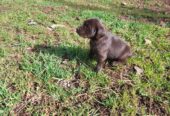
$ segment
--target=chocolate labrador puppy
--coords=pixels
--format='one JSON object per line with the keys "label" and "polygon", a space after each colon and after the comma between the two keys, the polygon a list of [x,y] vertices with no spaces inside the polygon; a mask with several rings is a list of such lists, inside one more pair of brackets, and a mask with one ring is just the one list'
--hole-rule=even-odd
{"label": "chocolate labrador puppy", "polygon": [[96,72],[100,71],[105,64],[108,60],[110,64],[111,63],[114,61],[124,61],[129,57],[132,55],[129,45],[119,37],[111,34],[111,33],[107,31],[103,25],[100,20],[93,18],[95,19],[89,19],[84,21],[83,25],[77,28],[76,31],[78,34],[79,35],[84,38],[89,38],[90,40],[90,49],[89,56],[90,58],[94,57],[97,58],[97,65],[95,69]]}

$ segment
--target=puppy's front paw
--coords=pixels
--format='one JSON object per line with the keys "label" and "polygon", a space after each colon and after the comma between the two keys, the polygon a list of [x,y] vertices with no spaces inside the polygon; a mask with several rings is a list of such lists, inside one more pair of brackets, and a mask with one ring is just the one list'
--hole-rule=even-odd
{"label": "puppy's front paw", "polygon": [[94,71],[97,73],[101,71],[102,69],[102,68],[97,66],[97,67],[94,68]]}

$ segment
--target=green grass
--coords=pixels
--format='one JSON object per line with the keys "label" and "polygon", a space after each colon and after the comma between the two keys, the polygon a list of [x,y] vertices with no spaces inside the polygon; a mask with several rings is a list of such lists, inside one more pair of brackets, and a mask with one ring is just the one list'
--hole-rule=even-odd
{"label": "green grass", "polygon": [[[26,114],[41,115],[52,115],[56,114],[61,115],[129,115],[166,115],[170,114],[170,75],[169,71],[170,61],[170,41],[168,37],[170,32],[169,25],[169,20],[170,14],[164,13],[164,11],[156,12],[150,9],[150,4],[156,4],[154,0],[144,1],[144,8],[139,8],[133,4],[133,0],[128,0],[127,5],[122,6],[121,1],[103,0],[89,0],[85,1],[75,0],[14,0],[1,0],[0,5],[0,115],[18,114],[22,115]],[[80,37],[74,32],[75,28],[81,24],[85,19],[95,17],[102,20],[108,29],[128,41],[132,47],[134,56],[127,61],[126,65],[120,64],[113,67],[105,67],[102,72],[96,74],[93,70],[96,64],[96,60],[88,60],[89,41]],[[134,65],[143,69],[143,73],[139,76],[134,70]],[[58,27],[52,31],[48,29],[54,23],[64,26]],[[166,19],[164,26],[160,26],[158,20]],[[27,25],[31,19],[38,23],[35,25]],[[151,40],[151,45],[145,44],[145,39]],[[127,19],[121,18],[128,15]],[[156,6],[161,8],[163,4]]]}

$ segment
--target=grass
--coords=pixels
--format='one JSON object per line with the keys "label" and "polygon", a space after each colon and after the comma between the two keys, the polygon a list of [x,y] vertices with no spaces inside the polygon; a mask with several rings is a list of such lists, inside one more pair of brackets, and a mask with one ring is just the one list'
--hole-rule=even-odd
{"label": "grass", "polygon": [[[84,1],[72,0],[28,0],[30,1],[22,0],[1,0],[0,5],[0,93],[0,115],[27,115],[31,114],[36,115],[120,115],[166,115],[170,114],[170,72],[170,62],[169,19],[170,15],[166,8],[170,7],[162,1],[157,2],[152,0],[146,2],[145,0],[140,4],[134,4],[134,0],[126,0],[126,4],[122,6],[122,2],[117,0],[114,1],[110,0],[91,0]],[[123,38],[131,44],[134,56],[127,61],[126,65],[120,64],[113,67],[107,67],[98,74],[92,71],[97,61],[90,61],[87,56],[89,47],[88,40],[80,38],[74,31],[77,26],[81,24],[84,19],[96,17],[102,20],[109,30]],[[143,74],[137,74],[134,69],[134,65],[143,70]],[[53,30],[47,29],[53,24],[62,25]],[[36,25],[27,25],[30,20],[36,21]],[[149,45],[145,43],[146,38],[152,42]],[[160,21],[164,21],[164,25],[160,25]],[[155,11],[157,7],[161,10]],[[141,5],[144,7],[137,8]]]}

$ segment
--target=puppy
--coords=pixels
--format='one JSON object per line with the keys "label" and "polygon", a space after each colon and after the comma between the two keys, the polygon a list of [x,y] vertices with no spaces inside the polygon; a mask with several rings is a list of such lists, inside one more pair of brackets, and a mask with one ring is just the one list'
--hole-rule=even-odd
{"label": "puppy", "polygon": [[90,58],[95,57],[97,60],[97,65],[95,69],[96,72],[99,72],[108,60],[110,64],[114,61],[124,61],[129,57],[132,55],[129,45],[119,37],[117,36],[112,35],[111,33],[107,31],[103,25],[100,20],[93,18],[94,19],[89,19],[84,21],[83,25],[82,25],[76,29],[76,31],[78,34],[80,36],[84,38],[89,38],[90,40],[90,49],[89,56]]}

